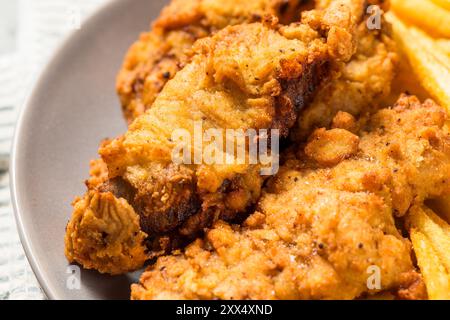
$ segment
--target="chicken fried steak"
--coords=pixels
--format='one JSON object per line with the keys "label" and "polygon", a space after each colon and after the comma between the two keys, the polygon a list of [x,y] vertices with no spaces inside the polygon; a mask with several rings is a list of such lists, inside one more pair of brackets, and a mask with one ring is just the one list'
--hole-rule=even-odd
{"label": "chicken fried steak", "polygon": [[[185,239],[191,239],[218,219],[230,220],[249,209],[259,199],[264,176],[260,176],[260,166],[246,163],[237,165],[174,164],[170,155],[177,144],[170,138],[174,130],[183,129],[193,134],[194,121],[202,121],[204,128],[245,129],[278,129],[285,138],[297,119],[298,112],[303,109],[337,62],[348,60],[354,52],[354,35],[356,20],[350,13],[347,0],[333,2],[326,10],[318,10],[310,14],[307,23],[299,23],[286,27],[278,25],[273,18],[264,22],[228,27],[209,38],[202,39],[193,48],[195,53],[191,61],[168,82],[150,109],[134,121],[125,135],[104,144],[99,151],[108,169],[108,180],[88,191],[84,197],[76,201],[73,218],[68,224],[66,236],[66,254],[69,260],[106,273],[116,274],[140,268],[144,259],[145,245],[150,249],[149,257],[170,251]],[[127,214],[115,212],[122,209]],[[146,244],[141,240],[146,237]],[[138,220],[140,228],[136,228]]]}

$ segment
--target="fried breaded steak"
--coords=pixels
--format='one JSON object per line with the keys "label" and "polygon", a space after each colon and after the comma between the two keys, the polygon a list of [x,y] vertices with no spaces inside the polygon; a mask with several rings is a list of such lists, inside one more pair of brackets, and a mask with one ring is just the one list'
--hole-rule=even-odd
{"label": "fried breaded steak", "polygon": [[130,123],[152,105],[157,96],[168,80],[172,79],[179,70],[189,61],[190,51],[195,41],[211,35],[227,26],[260,21],[267,15],[275,16],[284,24],[300,20],[300,11],[314,3],[310,0],[254,0],[250,1],[238,0],[219,1],[215,0],[172,0],[153,24],[151,31],[141,34],[140,38],[129,50],[117,78],[117,91],[120,97],[125,118]]}
{"label": "fried breaded steak", "polygon": [[[277,24],[274,18],[264,22],[227,27],[212,37],[203,39],[195,45],[193,58],[164,88],[149,110],[134,121],[125,135],[104,143],[99,152],[108,169],[108,180],[97,186],[98,180],[90,180],[91,190],[75,203],[74,217],[68,224],[66,236],[66,254],[69,260],[100,271],[115,274],[132,270],[142,266],[142,258],[136,259],[127,252],[143,252],[142,248],[149,246],[149,256],[159,255],[180,245],[184,239],[191,239],[218,219],[230,220],[243,213],[259,199],[264,177],[260,175],[260,166],[247,163],[235,165],[174,164],[171,151],[177,146],[172,139],[173,130],[184,129],[194,137],[194,123],[201,120],[204,128],[241,129],[278,129],[283,137],[287,136],[297,117],[338,61],[347,61],[355,51],[353,37],[358,18],[350,14],[350,0],[341,0],[332,3],[326,10],[318,10],[310,14],[307,22],[284,27]],[[128,232],[117,237],[120,226]],[[117,255],[130,261],[117,262]],[[135,229],[137,218],[141,229]],[[125,210],[126,214],[113,211]],[[145,245],[142,239],[147,235]]]}
{"label": "fried breaded steak", "polygon": [[[295,157],[291,155],[278,175],[270,182],[258,205],[258,209],[245,222],[243,226],[232,225],[219,221],[208,231],[203,239],[198,239],[183,251],[162,257],[143,274],[139,283],[132,286],[132,299],[350,299],[384,290],[393,290],[401,298],[426,298],[426,291],[420,276],[415,272],[411,259],[411,246],[409,241],[401,236],[395,225],[394,217],[407,214],[409,208],[431,197],[450,194],[450,135],[443,127],[447,117],[445,110],[429,100],[422,104],[414,97],[402,96],[393,109],[384,109],[369,118],[355,122],[351,115],[343,113],[338,114],[331,129],[317,129]],[[368,278],[375,269],[379,271],[380,287],[369,287]]]}

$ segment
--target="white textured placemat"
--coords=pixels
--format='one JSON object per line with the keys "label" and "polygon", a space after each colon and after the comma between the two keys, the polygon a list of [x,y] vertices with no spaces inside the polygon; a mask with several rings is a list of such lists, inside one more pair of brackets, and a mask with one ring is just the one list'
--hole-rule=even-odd
{"label": "white textured placemat", "polygon": [[9,155],[15,122],[19,109],[28,93],[33,81],[64,36],[72,30],[76,30],[82,27],[82,22],[94,9],[107,0],[0,0],[0,299],[44,299],[45,297],[34,276],[26,259],[18,236],[10,201],[8,170]]}

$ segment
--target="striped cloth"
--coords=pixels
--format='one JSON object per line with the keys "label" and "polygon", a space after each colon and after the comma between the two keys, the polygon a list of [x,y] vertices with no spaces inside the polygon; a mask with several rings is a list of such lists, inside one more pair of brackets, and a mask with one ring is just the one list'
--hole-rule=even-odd
{"label": "striped cloth", "polygon": [[18,235],[11,206],[9,187],[8,167],[11,142],[18,111],[31,87],[36,76],[61,40],[69,31],[82,27],[82,22],[94,9],[107,0],[30,0],[0,1],[0,299],[44,299],[45,297],[36,280],[25,257]]}

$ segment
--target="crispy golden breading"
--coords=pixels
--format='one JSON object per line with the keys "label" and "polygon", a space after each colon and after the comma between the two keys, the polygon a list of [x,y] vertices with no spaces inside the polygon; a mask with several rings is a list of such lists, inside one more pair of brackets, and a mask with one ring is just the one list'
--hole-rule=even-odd
{"label": "crispy golden breading", "polygon": [[[191,61],[168,82],[149,110],[134,121],[125,135],[104,144],[99,151],[108,169],[108,180],[99,186],[94,186],[94,192],[116,196],[115,200],[125,201],[140,219],[141,230],[148,234],[147,243],[150,257],[172,249],[189,240],[218,219],[230,220],[247,211],[259,198],[264,177],[260,173],[261,166],[250,164],[174,164],[171,154],[178,142],[171,140],[174,130],[185,129],[193,138],[195,121],[202,121],[203,131],[208,128],[225,129],[278,129],[283,137],[287,136],[299,113],[312,97],[324,78],[330,73],[335,63],[348,60],[355,51],[353,37],[357,19],[350,14],[349,0],[341,0],[332,3],[327,9],[311,12],[305,23],[298,23],[288,27],[280,27],[273,18],[264,22],[227,27],[210,38],[201,39],[192,49],[195,53]],[[87,267],[107,272],[111,262],[92,257],[97,249],[102,253],[109,247],[116,249],[119,239],[102,230],[104,242],[85,242],[84,238],[99,237],[88,233],[98,231],[85,224],[78,224],[84,220],[76,215],[69,225],[68,233],[79,230],[75,235],[66,238],[67,255],[70,261],[75,261]],[[109,215],[97,215],[103,218],[102,224],[106,228],[112,222]],[[122,266],[111,257],[115,264],[112,272],[117,273]],[[135,234],[129,234],[129,239],[139,242],[142,238]],[[130,270],[127,263],[122,271]]]}
{"label": "crispy golden breading", "polygon": [[88,269],[94,268],[103,273],[118,274],[128,271],[137,270],[147,259],[145,243],[146,234],[142,232],[139,223],[139,217],[125,200],[116,198],[113,194],[90,191],[81,199],[74,200],[74,210],[72,218],[66,228],[65,245],[65,253],[69,261],[75,261],[82,262],[84,267]]}
{"label": "crispy golden breading", "polygon": [[[399,234],[394,221],[395,215],[404,214],[412,204],[419,204],[428,198],[450,194],[450,134],[442,127],[447,117],[445,110],[429,100],[422,105],[415,97],[402,96],[393,109],[384,109],[372,116],[355,124],[361,128],[356,135],[350,132],[344,134],[339,127],[328,131],[319,129],[297,155],[298,160],[291,158],[269,184],[259,203],[257,211],[248,218],[242,227],[219,222],[201,239],[196,240],[181,253],[160,257],[142,276],[139,284],[132,285],[132,299],[350,299],[382,290],[393,290],[402,298],[426,298],[423,281],[415,271],[411,259],[411,244]],[[381,288],[369,290],[367,283],[373,266],[379,268],[381,275]],[[336,157],[330,157],[330,150],[336,150]],[[334,161],[322,161],[330,158]]]}
{"label": "crispy golden breading", "polygon": [[300,13],[306,6],[310,6],[314,1],[290,0],[229,0],[225,1],[209,0],[173,0],[163,11],[160,16],[154,23],[151,31],[142,34],[139,40],[129,49],[117,79],[117,90],[120,97],[125,118],[130,123],[152,105],[157,96],[167,82],[188,62],[192,46],[196,40],[210,35],[227,26],[259,21],[266,15],[274,15],[284,24],[300,20]]}
{"label": "crispy golden breading", "polygon": [[365,20],[359,25],[357,33],[357,51],[350,62],[342,66],[340,71],[336,74],[335,79],[326,84],[320,91],[312,103],[304,110],[299,118],[297,125],[293,128],[292,137],[293,141],[301,141],[308,137],[313,129],[330,125],[332,119],[340,110],[356,116],[363,115],[368,112],[373,113],[377,111],[381,104],[389,95],[391,91],[391,85],[394,78],[398,59],[395,49],[395,45],[389,35],[388,25],[383,19],[380,30],[368,30]]}
{"label": "crispy golden breading", "polygon": [[85,183],[87,187],[89,190],[93,190],[97,188],[107,181],[108,179],[108,170],[105,162],[100,158],[100,159],[91,160],[90,163],[90,171],[89,173],[90,177]]}

